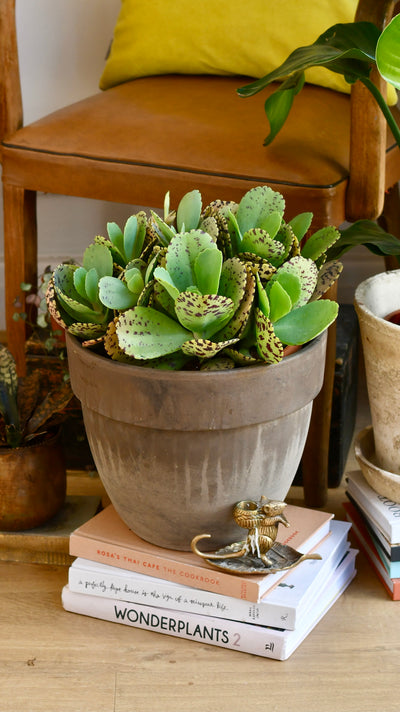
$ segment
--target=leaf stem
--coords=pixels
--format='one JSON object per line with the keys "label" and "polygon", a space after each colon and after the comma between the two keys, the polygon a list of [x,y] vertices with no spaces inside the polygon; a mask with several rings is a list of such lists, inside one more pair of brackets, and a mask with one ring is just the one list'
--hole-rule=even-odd
{"label": "leaf stem", "polygon": [[400,147],[400,130],[390,110],[390,109],[381,93],[374,83],[369,78],[365,77],[359,77],[360,81],[366,86],[373,95],[377,102],[390,128],[398,146]]}

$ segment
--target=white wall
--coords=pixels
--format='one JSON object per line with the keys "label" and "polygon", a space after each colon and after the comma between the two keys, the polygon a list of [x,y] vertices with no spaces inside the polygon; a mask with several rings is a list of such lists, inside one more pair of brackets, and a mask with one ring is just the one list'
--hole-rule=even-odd
{"label": "white wall", "polygon": [[[20,51],[20,62],[25,124],[53,110],[96,92],[105,57],[120,6],[120,0],[17,0],[17,28]],[[38,202],[39,242],[39,271],[49,264],[55,267],[60,260],[70,257],[80,259],[84,248],[96,234],[104,234],[107,220],[114,220],[122,225],[130,214],[136,210],[136,206],[126,206],[52,195],[40,195]],[[366,276],[380,270],[383,264],[362,248],[346,258],[347,269],[339,282],[343,301],[352,301],[353,287]],[[4,306],[3,240],[1,240],[0,265],[0,329],[5,329]],[[0,217],[1,235],[3,230],[1,213]]]}

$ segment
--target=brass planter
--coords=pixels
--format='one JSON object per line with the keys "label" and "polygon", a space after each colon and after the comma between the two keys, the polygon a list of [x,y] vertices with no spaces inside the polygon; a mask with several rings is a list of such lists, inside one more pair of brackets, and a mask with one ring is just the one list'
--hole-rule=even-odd
{"label": "brass planter", "polygon": [[60,432],[58,431],[39,443],[15,448],[0,448],[0,530],[7,531],[21,531],[37,527],[43,524],[57,513],[65,501],[66,489],[66,474],[63,451],[60,440]]}

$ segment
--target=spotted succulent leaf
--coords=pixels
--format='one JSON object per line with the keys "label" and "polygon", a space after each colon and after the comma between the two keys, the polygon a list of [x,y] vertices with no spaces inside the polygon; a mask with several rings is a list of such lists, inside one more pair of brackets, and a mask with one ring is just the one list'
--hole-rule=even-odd
{"label": "spotted succulent leaf", "polygon": [[325,226],[309,237],[305,242],[302,248],[301,253],[303,257],[311,259],[315,261],[323,255],[327,250],[330,247],[339,239],[340,233],[334,226]]}
{"label": "spotted succulent leaf", "polygon": [[232,345],[238,341],[237,339],[232,339],[222,342],[216,342],[206,339],[192,339],[185,342],[182,346],[182,352],[190,356],[194,356],[201,359],[205,358],[206,359],[214,357],[225,348]]}
{"label": "spotted succulent leaf", "polygon": [[104,335],[108,324],[83,323],[79,322],[76,322],[67,327],[67,329],[70,334],[77,337],[81,340],[95,339]]}
{"label": "spotted succulent leaf", "polygon": [[283,347],[282,343],[275,333],[273,324],[261,311],[260,309],[256,309],[256,327],[257,349],[260,356],[264,362],[270,364],[277,363],[283,359]]}
{"label": "spotted succulent leaf", "polygon": [[268,226],[271,213],[278,213],[282,218],[285,208],[285,200],[281,194],[264,185],[253,188],[246,193],[241,200],[237,212],[237,223],[243,236],[248,230],[258,227],[264,229],[264,225]]}
{"label": "spotted succulent leaf", "polygon": [[277,240],[273,239],[267,232],[259,228],[254,228],[244,233],[242,241],[242,250],[248,252],[252,253],[266,260],[275,266],[279,265],[283,259],[285,252],[285,248],[283,244]]}
{"label": "spotted succulent leaf", "polygon": [[106,245],[92,243],[85,251],[83,257],[83,266],[87,272],[93,268],[95,269],[99,277],[113,275],[113,259],[110,251]]}
{"label": "spotted succulent leaf", "polygon": [[314,301],[317,300],[326,293],[331,286],[336,282],[343,269],[343,265],[339,262],[333,261],[325,263],[319,271],[317,283],[313,294],[310,301]]}
{"label": "spotted succulent leaf", "polygon": [[298,256],[292,258],[279,267],[276,273],[271,279],[271,285],[283,272],[297,275],[300,281],[301,287],[301,292],[298,300],[297,301],[297,306],[300,306],[308,302],[312,295],[316,286],[318,277],[318,269],[315,264],[311,259],[307,259],[302,256]]}
{"label": "spotted succulent leaf", "polygon": [[[246,282],[244,286],[243,296],[234,315],[223,329],[215,335],[218,341],[240,336],[247,324],[250,316],[254,300],[255,290],[255,278],[250,269],[246,269]],[[236,299],[232,297],[234,302],[236,303]]]}
{"label": "spotted succulent leaf", "polygon": [[115,277],[102,277],[99,282],[99,294],[101,303],[110,309],[117,310],[124,310],[134,306],[137,302],[138,297],[141,290],[137,293],[132,292],[124,281]]}
{"label": "spotted succulent leaf", "polygon": [[178,351],[191,333],[175,320],[164,314],[150,307],[143,307],[137,306],[126,311],[119,316],[116,326],[116,332],[120,346],[126,354],[137,359],[146,359],[157,358]]}
{"label": "spotted succulent leaf", "polygon": [[214,294],[208,295],[201,295],[191,292],[184,292],[180,294],[175,303],[175,307],[176,315],[180,323],[186,328],[203,339],[208,339],[223,327],[232,316],[235,310],[235,306],[232,300],[228,297]]}
{"label": "spotted succulent leaf", "polygon": [[213,371],[230,370],[235,367],[235,362],[230,358],[226,356],[220,355],[207,360],[203,361],[200,367],[200,371]]}
{"label": "spotted succulent leaf", "polygon": [[193,230],[193,231],[176,235],[171,242],[168,248],[166,256],[166,268],[173,282],[181,293],[189,287],[196,284],[195,267],[195,262],[201,252],[207,249],[218,249],[211,236],[199,230]]}

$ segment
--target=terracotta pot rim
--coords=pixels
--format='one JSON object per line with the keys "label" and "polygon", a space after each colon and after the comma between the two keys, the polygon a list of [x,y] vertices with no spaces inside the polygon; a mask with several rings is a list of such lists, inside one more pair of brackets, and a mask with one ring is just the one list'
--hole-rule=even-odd
{"label": "terracotta pot rim", "polygon": [[224,377],[228,379],[237,378],[238,374],[248,373],[256,374],[268,369],[269,373],[278,368],[289,367],[294,361],[302,358],[320,341],[327,338],[327,329],[309,342],[300,346],[294,345],[287,346],[288,352],[280,362],[275,364],[261,364],[245,366],[238,366],[232,369],[227,369],[211,371],[189,370],[163,370],[116,361],[102,354],[97,353],[91,349],[82,347],[81,342],[74,336],[66,332],[66,341],[80,349],[82,353],[88,353],[90,358],[111,366],[120,369],[121,373],[128,369],[132,372],[144,374],[146,378],[152,378],[151,373],[158,380],[168,380],[172,377],[182,382],[195,379],[206,379],[210,380]]}

